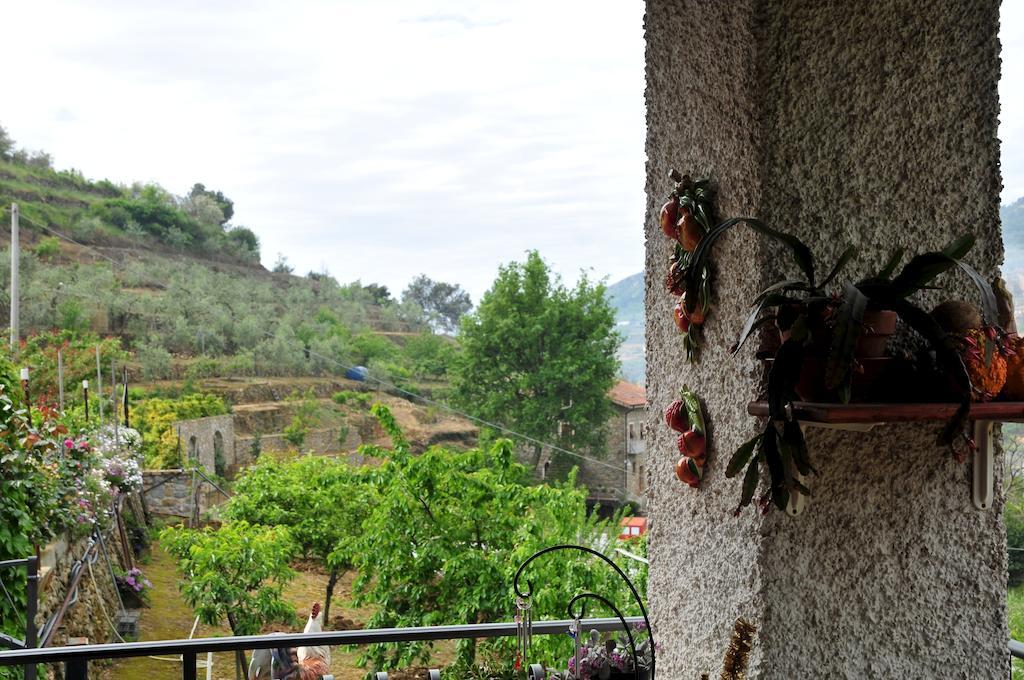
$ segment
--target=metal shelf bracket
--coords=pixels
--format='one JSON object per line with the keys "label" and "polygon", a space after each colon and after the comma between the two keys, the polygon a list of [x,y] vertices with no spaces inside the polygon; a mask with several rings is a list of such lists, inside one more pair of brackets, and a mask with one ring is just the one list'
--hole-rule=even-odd
{"label": "metal shelf bracket", "polygon": [[994,460],[992,440],[993,421],[974,420],[973,431],[973,436],[976,447],[973,457],[972,494],[972,500],[975,507],[980,510],[990,510],[994,502]]}

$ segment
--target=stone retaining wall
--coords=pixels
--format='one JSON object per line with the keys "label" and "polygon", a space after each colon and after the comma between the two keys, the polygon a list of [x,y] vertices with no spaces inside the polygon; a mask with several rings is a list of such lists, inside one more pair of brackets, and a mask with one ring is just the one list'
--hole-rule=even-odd
{"label": "stone retaining wall", "polygon": [[[143,491],[150,514],[163,517],[190,518],[194,512],[192,496],[193,473],[189,470],[178,470],[151,470],[143,471]],[[199,513],[201,514],[223,501],[225,497],[205,480],[199,478],[195,481],[198,486],[197,500]]]}
{"label": "stone retaining wall", "polygon": [[[86,637],[92,643],[104,643],[115,639],[112,628],[117,625],[120,609],[120,601],[110,567],[126,571],[133,566],[134,556],[129,545],[127,558],[116,523],[103,534],[103,545],[97,547],[95,561],[89,565],[83,564],[78,589],[78,601],[69,606],[50,644],[54,646],[63,645],[69,637]],[[92,542],[88,537],[75,540],[65,537],[55,541],[40,550],[40,577],[39,606],[35,624],[39,630],[58,609],[66,596],[75,562],[83,557]],[[131,504],[125,504],[124,515],[132,514]]]}

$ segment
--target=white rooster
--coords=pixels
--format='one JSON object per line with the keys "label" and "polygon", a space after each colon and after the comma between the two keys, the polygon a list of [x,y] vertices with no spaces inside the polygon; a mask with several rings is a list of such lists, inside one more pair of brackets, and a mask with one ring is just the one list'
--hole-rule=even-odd
{"label": "white rooster", "polygon": [[[248,680],[318,680],[322,677],[329,674],[330,654],[329,648],[324,646],[302,646],[295,649],[282,648],[272,650],[266,649],[254,650],[248,671]],[[320,603],[316,601],[313,605],[303,633],[323,632],[323,614],[320,607]]]}

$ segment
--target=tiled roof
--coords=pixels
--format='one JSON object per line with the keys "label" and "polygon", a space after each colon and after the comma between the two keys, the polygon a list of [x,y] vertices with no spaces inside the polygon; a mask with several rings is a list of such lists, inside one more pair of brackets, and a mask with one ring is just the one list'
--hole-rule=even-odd
{"label": "tiled roof", "polygon": [[620,380],[609,392],[609,396],[615,404],[628,408],[641,408],[647,405],[645,387]]}

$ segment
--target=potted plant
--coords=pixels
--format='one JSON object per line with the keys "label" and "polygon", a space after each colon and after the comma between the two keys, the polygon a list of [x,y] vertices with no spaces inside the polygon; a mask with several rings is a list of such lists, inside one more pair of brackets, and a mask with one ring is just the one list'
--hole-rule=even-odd
{"label": "potted plant", "polygon": [[149,590],[153,587],[151,582],[137,566],[125,572],[116,575],[116,583],[126,608],[136,609],[148,606]]}
{"label": "potted plant", "polygon": [[564,673],[550,673],[546,680],[623,680],[639,678],[645,680],[649,679],[652,655],[650,638],[645,639],[637,646],[634,654],[627,640],[610,636],[603,637],[595,630],[591,630],[587,639],[580,647],[579,667],[576,663],[576,657],[569,657],[568,668]]}
{"label": "potted plant", "polygon": [[850,401],[859,376],[869,373],[864,367],[879,359],[896,316],[928,343],[933,359],[932,377],[949,385],[947,392],[961,404],[955,417],[947,424],[940,439],[951,446],[965,423],[973,392],[970,378],[959,350],[962,338],[954,338],[945,332],[933,316],[908,299],[917,292],[932,287],[937,277],[955,267],[967,274],[980,293],[983,326],[992,330],[984,352],[990,356],[1002,332],[997,327],[997,306],[994,291],[981,275],[961,259],[975,243],[971,235],[956,239],[943,250],[916,255],[897,272],[904,255],[902,249],[893,253],[877,273],[859,280],[839,282],[839,276],[858,251],[851,246],[845,249],[824,279],[818,280],[815,262],[809,247],[793,235],[772,229],[755,218],[735,218],[723,222],[707,232],[694,249],[682,278],[684,287],[702,287],[712,246],[719,237],[736,225],[745,224],[785,246],[803,277],[776,281],[760,293],[733,349],[735,353],[755,331],[775,324],[779,331],[779,343],[768,372],[767,395],[769,418],[764,430],[739,448],[726,467],[729,478],[747,468],[738,511],[752,501],[763,463],[769,469],[771,485],[762,497],[762,506],[770,502],[784,510],[792,492],[810,493],[797,477],[813,473],[799,423],[786,415],[786,405],[798,399],[800,392],[820,396],[823,392],[843,402]]}

